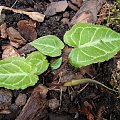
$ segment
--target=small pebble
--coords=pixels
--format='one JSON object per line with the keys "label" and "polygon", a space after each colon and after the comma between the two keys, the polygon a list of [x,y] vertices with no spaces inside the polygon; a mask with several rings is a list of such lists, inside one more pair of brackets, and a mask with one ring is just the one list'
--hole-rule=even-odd
{"label": "small pebble", "polygon": [[24,94],[20,93],[16,99],[15,101],[16,105],[21,106],[25,105],[27,98],[26,94]]}

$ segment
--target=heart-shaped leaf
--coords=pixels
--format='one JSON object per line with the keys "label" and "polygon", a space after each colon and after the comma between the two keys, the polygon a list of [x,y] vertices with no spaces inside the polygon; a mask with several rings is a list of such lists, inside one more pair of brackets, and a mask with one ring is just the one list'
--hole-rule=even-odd
{"label": "heart-shaped leaf", "polygon": [[44,36],[37,39],[30,43],[30,44],[40,51],[42,53],[45,55],[47,55],[53,57],[60,56],[61,54],[61,49],[65,48],[64,47],[64,45],[62,41],[57,37],[53,35],[46,35],[48,36]]}
{"label": "heart-shaped leaf", "polygon": [[54,69],[58,69],[60,66],[62,62],[62,57],[61,57],[57,59],[52,63],[51,64],[51,68]]}
{"label": "heart-shaped leaf", "polygon": [[35,84],[38,80],[38,76],[34,74],[36,71],[35,67],[33,66],[32,65],[30,62],[26,62],[26,60],[24,58],[16,57],[15,58],[11,58],[3,60],[0,61],[0,87],[5,87],[5,88],[14,90],[15,89],[24,89],[28,87],[28,86],[32,86],[35,85]]}
{"label": "heart-shaped leaf", "polygon": [[49,64],[47,60],[46,61],[46,56],[45,56],[41,53],[38,51],[34,51],[36,52],[32,52],[31,54],[27,55],[29,56],[25,59],[30,62],[35,66],[37,70],[36,74],[39,75],[46,71],[48,68]]}
{"label": "heart-shaped leaf", "polygon": [[74,48],[71,52],[69,56],[70,63],[74,66],[77,67],[85,66],[93,63],[102,62],[106,60],[108,60],[116,54],[120,49],[120,34],[104,26],[89,24],[83,23],[79,23],[75,25],[70,29],[72,30],[67,31],[64,36],[64,42],[70,46],[74,47]]}

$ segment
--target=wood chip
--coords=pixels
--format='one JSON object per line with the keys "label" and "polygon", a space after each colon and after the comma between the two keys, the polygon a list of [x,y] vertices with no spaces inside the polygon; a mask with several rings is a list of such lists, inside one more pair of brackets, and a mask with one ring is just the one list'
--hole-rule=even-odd
{"label": "wood chip", "polygon": [[50,16],[54,15],[58,12],[62,12],[65,11],[65,10],[68,6],[68,4],[66,0],[62,1],[56,2],[51,2],[49,6],[48,5],[46,12],[45,10],[45,15]]}
{"label": "wood chip", "polygon": [[48,103],[46,99],[42,97],[41,89],[40,88],[42,87],[37,86],[39,87],[36,87],[32,93],[31,97],[30,97],[25,105],[22,110],[20,114],[16,119],[17,120],[46,120],[47,116],[47,114],[48,114],[46,109],[48,108]]}
{"label": "wood chip", "polygon": [[[75,23],[81,22],[81,19],[85,18],[87,18],[87,21],[87,22],[91,23],[95,23],[97,19],[97,15],[100,9],[105,2],[104,0],[91,0],[87,1],[84,1],[84,2],[80,8],[72,19],[71,21],[71,25],[77,24]],[[85,13],[89,13],[87,16],[87,17],[86,17]],[[80,17],[82,14],[82,17],[80,18]],[[91,17],[89,18],[88,19],[88,16]],[[86,20],[84,20],[85,21],[86,23]],[[79,18],[80,20],[79,22]],[[88,20],[89,19],[89,21]]]}
{"label": "wood chip", "polygon": [[12,92],[9,90],[1,89],[0,92],[0,104],[4,104],[3,103],[7,105],[10,105],[12,102]]}
{"label": "wood chip", "polygon": [[10,45],[6,45],[8,46],[2,46],[3,51],[2,58],[3,59],[10,57],[15,57],[20,56],[17,51],[18,50],[14,50],[16,49],[14,48]]}
{"label": "wood chip", "polygon": [[5,104],[0,104],[0,114],[10,114],[12,112],[8,109],[10,108]]}
{"label": "wood chip", "polygon": [[2,14],[2,9],[3,11],[4,6],[0,6],[0,24],[3,23],[4,19],[5,21],[5,14]]}
{"label": "wood chip", "polygon": [[69,1],[68,0],[68,5],[72,10],[77,11],[79,10],[79,8],[73,4]]}
{"label": "wood chip", "polygon": [[26,40],[22,37],[18,31],[12,27],[8,27],[10,28],[7,28],[7,33],[10,40],[10,44],[13,46],[17,48],[22,47],[20,46],[26,44]]}
{"label": "wood chip", "polygon": [[12,92],[10,90],[6,90],[2,89],[0,91],[0,114],[10,114],[11,112],[9,108],[10,104],[11,106],[12,100]]}
{"label": "wood chip", "polygon": [[64,22],[62,23],[65,24],[69,25],[70,23],[68,18],[64,18],[60,21]]}
{"label": "wood chip", "polygon": [[30,44],[26,44],[26,45],[19,49],[18,48],[18,53],[21,55],[29,54],[31,52],[35,51],[36,49],[32,46]]}
{"label": "wood chip", "polygon": [[6,39],[7,37],[7,33],[6,28],[7,30],[6,23],[2,23],[4,24],[0,25],[0,37]]}
{"label": "wood chip", "polygon": [[26,40],[31,41],[35,40],[37,37],[37,33],[35,29],[36,27],[36,22],[35,22],[31,20],[27,21],[29,20],[21,20],[17,23],[18,29],[18,30],[20,33]]}
{"label": "wood chip", "polygon": [[83,23],[93,23],[93,18],[92,13],[87,11],[87,12],[80,13],[82,14],[80,16],[75,19],[77,20],[71,21],[70,25],[71,24],[75,24],[80,22]]}

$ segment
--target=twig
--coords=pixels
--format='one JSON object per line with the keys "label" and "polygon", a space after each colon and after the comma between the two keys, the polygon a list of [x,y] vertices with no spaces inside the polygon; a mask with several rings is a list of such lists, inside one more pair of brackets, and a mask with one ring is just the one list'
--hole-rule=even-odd
{"label": "twig", "polygon": [[19,0],[15,0],[15,1],[11,7],[12,9],[18,1]]}

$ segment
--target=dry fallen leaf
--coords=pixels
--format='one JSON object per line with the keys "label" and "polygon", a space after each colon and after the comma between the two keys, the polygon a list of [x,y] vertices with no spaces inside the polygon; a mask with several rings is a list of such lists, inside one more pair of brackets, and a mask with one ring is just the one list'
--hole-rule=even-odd
{"label": "dry fallen leaf", "polygon": [[27,15],[32,19],[39,22],[43,22],[44,20],[45,15],[42,14],[38,12],[28,12],[21,10],[19,10],[11,8],[4,6],[0,6],[0,14],[3,9],[14,11],[13,12]]}
{"label": "dry fallen leaf", "polygon": [[46,12],[45,10],[45,15],[50,16],[54,15],[58,12],[62,12],[65,11],[65,10],[68,6],[68,4],[66,0],[65,1],[53,2],[51,2],[49,6],[48,5]]}
{"label": "dry fallen leaf", "polygon": [[3,59],[10,57],[14,57],[21,56],[16,52],[18,51],[14,49],[11,45],[6,45],[8,46],[2,46],[3,51],[2,58]]}
{"label": "dry fallen leaf", "polygon": [[43,22],[44,20],[45,15],[42,14],[37,12],[24,12],[24,14],[28,15],[30,18],[34,20],[39,22]]}
{"label": "dry fallen leaf", "polygon": [[17,30],[12,27],[8,27],[10,28],[7,28],[7,33],[10,40],[10,44],[15,47],[18,48],[22,45],[23,45],[27,42],[26,41],[20,34]]}
{"label": "dry fallen leaf", "polygon": [[37,37],[37,33],[35,29],[36,25],[36,22],[35,22],[31,20],[27,21],[29,20],[21,20],[17,23],[18,29],[18,30],[20,33],[26,40],[31,41],[36,39]]}
{"label": "dry fallen leaf", "polygon": [[6,37],[7,39],[7,33],[6,28],[7,30],[6,23],[2,23],[4,24],[0,25],[0,37],[5,39]]}

